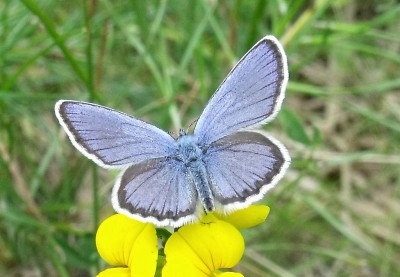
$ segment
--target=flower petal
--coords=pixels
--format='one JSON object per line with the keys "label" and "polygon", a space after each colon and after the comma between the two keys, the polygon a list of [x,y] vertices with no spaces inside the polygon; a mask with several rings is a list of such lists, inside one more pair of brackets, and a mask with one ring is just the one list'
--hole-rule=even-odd
{"label": "flower petal", "polygon": [[131,276],[130,269],[128,268],[123,268],[119,267],[121,268],[110,268],[103,271],[99,273],[96,277],[129,277]]}
{"label": "flower petal", "polygon": [[156,269],[158,253],[156,231],[154,225],[147,223],[143,223],[120,214],[116,214],[103,221],[99,227],[96,236],[96,246],[101,257],[111,265],[124,265],[129,267],[132,276],[149,277],[153,277]]}
{"label": "flower petal", "polygon": [[236,211],[228,215],[215,215],[220,219],[226,221],[230,223],[239,229],[250,228],[262,223],[265,221],[269,213],[270,209],[267,205],[252,205],[247,208]]}
{"label": "flower petal", "polygon": [[191,276],[195,277],[199,276],[210,276],[216,269],[223,268],[230,268],[236,265],[242,257],[244,250],[244,241],[239,231],[229,223],[219,220],[211,215],[207,215],[200,223],[190,224],[182,227],[168,239],[165,248],[166,260],[166,264],[163,270],[163,277]]}
{"label": "flower petal", "polygon": [[225,272],[221,273],[215,274],[215,276],[222,277],[244,277],[241,273],[233,272]]}

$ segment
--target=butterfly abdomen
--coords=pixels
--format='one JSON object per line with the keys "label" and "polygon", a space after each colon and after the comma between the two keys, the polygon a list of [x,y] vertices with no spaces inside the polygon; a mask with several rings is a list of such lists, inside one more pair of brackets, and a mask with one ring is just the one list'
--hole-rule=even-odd
{"label": "butterfly abdomen", "polygon": [[190,176],[194,183],[205,211],[208,212],[212,212],[215,210],[214,199],[212,192],[210,188],[210,184],[208,183],[207,172],[204,164],[201,160],[192,163],[189,165],[188,170]]}

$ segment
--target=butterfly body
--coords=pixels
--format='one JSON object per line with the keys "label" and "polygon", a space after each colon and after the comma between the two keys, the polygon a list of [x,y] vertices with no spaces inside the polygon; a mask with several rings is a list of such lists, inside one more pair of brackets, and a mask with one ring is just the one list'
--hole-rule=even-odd
{"label": "butterfly body", "polygon": [[218,88],[200,116],[192,134],[181,131],[177,139],[153,125],[121,112],[97,104],[68,100],[59,100],[54,107],[57,118],[75,147],[87,157],[102,167],[110,169],[123,169],[113,188],[111,202],[116,211],[141,221],[154,223],[159,226],[168,226],[178,227],[197,220],[206,212],[228,213],[246,207],[259,200],[282,178],[290,163],[290,157],[285,147],[277,140],[256,128],[272,120],[277,115],[283,100],[288,80],[287,59],[282,47],[275,37],[266,36],[253,46],[238,62]]}
{"label": "butterfly body", "polygon": [[183,163],[187,170],[187,174],[190,176],[189,181],[193,183],[199,196],[205,211],[207,212],[211,212],[215,209],[213,197],[206,168],[203,159],[205,152],[205,148],[200,146],[198,143],[198,139],[195,135],[187,134],[183,132],[180,132],[180,136],[177,140],[178,146],[177,159]]}

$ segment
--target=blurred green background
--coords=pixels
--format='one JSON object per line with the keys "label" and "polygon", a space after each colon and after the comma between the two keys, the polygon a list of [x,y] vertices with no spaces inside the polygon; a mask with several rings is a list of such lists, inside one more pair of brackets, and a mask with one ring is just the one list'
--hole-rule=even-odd
{"label": "blurred green background", "polygon": [[238,59],[264,35],[273,34],[283,43],[289,59],[290,80],[282,110],[277,119],[264,127],[287,146],[293,159],[290,171],[277,187],[261,201],[271,207],[270,216],[264,224],[244,232],[247,245],[245,255],[236,270],[250,276],[400,276],[400,173],[400,4],[395,0],[339,1],[320,0],[190,1],[127,1],[93,0],[89,1],[1,0],[0,6],[0,276],[91,276],[104,266],[95,250],[94,233],[100,221],[113,213],[110,202],[110,191],[118,173],[100,169],[74,148],[55,119],[54,104],[58,99],[75,99],[95,102],[129,113],[167,130],[175,131],[180,127],[187,127],[201,112],[211,95]]}

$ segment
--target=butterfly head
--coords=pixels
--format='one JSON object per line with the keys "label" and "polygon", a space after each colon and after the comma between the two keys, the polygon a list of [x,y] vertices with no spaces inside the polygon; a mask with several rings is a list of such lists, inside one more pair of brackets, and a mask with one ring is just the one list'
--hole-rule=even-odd
{"label": "butterfly head", "polygon": [[184,129],[180,129],[179,132],[179,137],[186,136],[188,134]]}

